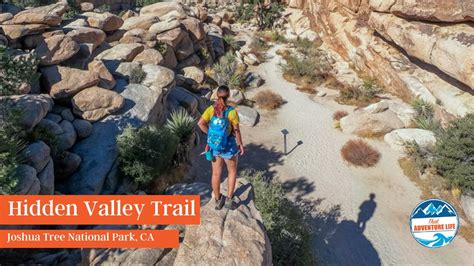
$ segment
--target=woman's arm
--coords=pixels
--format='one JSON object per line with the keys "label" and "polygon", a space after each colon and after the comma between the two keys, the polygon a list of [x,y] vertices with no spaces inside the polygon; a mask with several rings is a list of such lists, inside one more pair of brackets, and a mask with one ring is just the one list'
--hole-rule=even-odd
{"label": "woman's arm", "polygon": [[201,131],[206,134],[208,133],[208,126],[209,126],[207,121],[202,118],[201,117],[198,123],[198,127],[202,130]]}
{"label": "woman's arm", "polygon": [[244,148],[242,140],[242,138],[240,130],[239,124],[234,124],[236,125],[232,125],[233,132],[236,138],[237,143],[239,147],[240,153],[240,155],[243,155],[244,153]]}

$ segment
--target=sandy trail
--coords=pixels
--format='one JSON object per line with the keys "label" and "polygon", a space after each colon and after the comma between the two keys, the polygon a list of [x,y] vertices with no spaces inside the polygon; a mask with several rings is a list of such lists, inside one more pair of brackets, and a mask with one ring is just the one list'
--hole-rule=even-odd
{"label": "sandy trail", "polygon": [[[474,245],[467,243],[459,234],[451,244],[440,249],[428,249],[418,244],[411,235],[408,222],[409,213],[420,201],[421,192],[403,173],[398,164],[399,154],[392,150],[383,141],[369,140],[371,144],[379,150],[382,155],[381,161],[375,167],[368,169],[355,168],[347,165],[340,156],[340,149],[347,140],[355,137],[332,128],[332,113],[337,110],[351,110],[351,107],[339,105],[329,97],[312,97],[296,90],[296,86],[283,79],[278,64],[282,58],[274,53],[280,47],[273,47],[268,53],[270,59],[253,70],[262,75],[266,82],[263,87],[256,90],[268,88],[279,94],[288,102],[279,109],[271,112],[260,111],[260,122],[253,128],[242,128],[246,145],[246,153],[240,160],[239,169],[251,168],[266,171],[269,177],[281,179],[290,196],[314,200],[318,213],[314,219],[315,228],[314,249],[319,260],[324,264],[366,265],[389,264],[455,264],[472,265],[474,261]],[[190,175],[200,181],[209,182],[210,166],[202,156],[194,160]],[[288,150],[292,149],[298,141],[304,142],[287,155],[283,155],[283,147],[282,129],[288,129]],[[360,230],[356,222],[360,214],[367,219],[365,230]],[[368,208],[362,211],[358,208],[365,202],[375,207],[373,212]],[[375,194],[374,203],[368,202],[370,193]]]}

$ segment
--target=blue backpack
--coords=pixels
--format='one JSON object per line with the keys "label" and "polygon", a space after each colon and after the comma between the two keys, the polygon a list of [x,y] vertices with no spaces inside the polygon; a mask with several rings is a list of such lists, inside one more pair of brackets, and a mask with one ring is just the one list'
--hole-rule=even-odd
{"label": "blue backpack", "polygon": [[226,146],[228,138],[227,131],[229,124],[228,115],[233,109],[232,107],[228,107],[224,112],[224,117],[218,117],[214,115],[211,119],[209,125],[208,133],[207,142],[211,150],[218,151],[223,151]]}

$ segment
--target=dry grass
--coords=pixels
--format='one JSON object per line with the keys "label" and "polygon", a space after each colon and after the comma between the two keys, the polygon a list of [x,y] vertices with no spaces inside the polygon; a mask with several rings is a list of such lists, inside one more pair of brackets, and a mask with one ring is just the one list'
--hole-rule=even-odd
{"label": "dry grass", "polygon": [[342,147],[341,152],[343,159],[356,166],[369,167],[374,166],[379,160],[381,156],[379,152],[366,142],[362,140],[358,139],[359,140],[350,140]]}
{"label": "dry grass", "polygon": [[261,109],[272,110],[279,108],[284,102],[283,98],[279,95],[269,90],[262,90],[264,91],[259,91],[253,99]]}
{"label": "dry grass", "polygon": [[169,186],[179,183],[181,183],[186,182],[185,177],[188,170],[186,165],[180,165],[170,170],[152,181],[152,185],[150,189],[151,190],[146,193],[153,194],[163,194]]}
{"label": "dry grass", "polygon": [[341,110],[337,111],[333,114],[333,120],[339,121],[342,118],[348,115],[348,112]]}
{"label": "dry grass", "polygon": [[310,86],[297,86],[297,88],[296,89],[301,92],[311,94],[316,94],[317,92],[317,91],[314,87]]}

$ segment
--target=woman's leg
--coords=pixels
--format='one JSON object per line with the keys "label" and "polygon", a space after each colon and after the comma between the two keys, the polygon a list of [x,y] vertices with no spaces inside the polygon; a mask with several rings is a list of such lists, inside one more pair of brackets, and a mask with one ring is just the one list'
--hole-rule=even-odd
{"label": "woman's leg", "polygon": [[237,174],[238,156],[237,155],[229,159],[225,160],[226,166],[227,166],[228,176],[228,198],[231,199],[233,198],[234,192],[236,182]]}
{"label": "woman's leg", "polygon": [[212,162],[212,178],[211,180],[214,198],[218,201],[220,194],[220,188],[222,169],[223,163],[223,159],[217,156],[215,156],[213,161]]}

